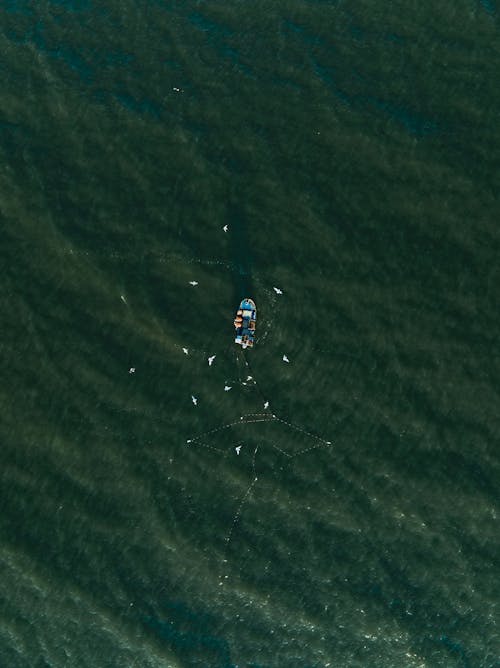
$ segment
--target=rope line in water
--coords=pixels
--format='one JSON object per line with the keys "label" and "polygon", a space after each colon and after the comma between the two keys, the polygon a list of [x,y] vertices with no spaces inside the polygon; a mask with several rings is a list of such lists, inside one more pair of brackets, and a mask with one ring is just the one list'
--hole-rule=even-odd
{"label": "rope line in water", "polygon": [[[270,439],[269,443],[272,448],[290,461],[322,447],[330,447],[332,443],[324,438],[313,433],[309,429],[286,420],[270,410],[266,412],[257,412],[241,415],[238,420],[221,424],[199,434],[187,439],[187,445],[206,447],[228,457],[228,450],[215,447],[204,442],[207,437],[215,437],[223,431],[242,425],[255,424],[263,422],[272,422],[279,423],[313,441],[313,444],[294,453],[288,452]],[[235,356],[238,374],[238,383],[242,386],[249,387],[259,394],[266,411],[270,405],[270,401],[256,378],[245,350],[238,350]],[[251,293],[252,275],[251,260],[246,258],[246,266],[215,260],[192,259],[188,262],[208,265],[213,264],[221,265],[235,273],[236,282],[235,289],[242,292],[241,298]],[[254,488],[259,480],[256,471],[256,459],[259,446],[254,449],[252,457],[252,479],[240,498],[228,532],[224,539],[225,551],[229,548],[237,525]],[[266,340],[277,316],[276,301],[278,296],[265,286],[261,285],[262,290],[269,299],[270,304],[269,311],[271,315],[267,321],[264,331],[256,340],[262,343]],[[242,224],[240,220],[236,225],[236,243],[245,236],[245,229],[241,229]],[[219,585],[223,585],[230,575],[219,575]],[[235,449],[238,456],[244,442],[239,440]],[[227,559],[223,557],[223,562],[227,564]]]}
{"label": "rope line in water", "polygon": [[226,544],[230,542],[234,528],[241,514],[243,506],[248,496],[258,480],[256,473],[255,462],[256,455],[258,450],[258,445],[254,450],[252,461],[253,478],[251,483],[242,497],[228,534],[225,540]]}
{"label": "rope line in water", "polygon": [[[258,480],[255,463],[258,447],[257,445],[253,452],[252,463],[253,479],[241,499],[234,517],[229,531],[225,539],[225,545],[228,546],[231,540],[234,529],[242,513],[246,501],[252,491]],[[225,579],[229,579],[227,574],[219,580],[219,586],[223,585]],[[223,563],[227,563],[227,559],[223,559]]]}
{"label": "rope line in water", "polygon": [[[267,416],[266,414],[246,414],[248,415],[241,416],[239,420],[230,423],[226,423],[210,430],[202,433],[200,435],[187,439],[186,443],[189,444],[194,443],[202,438],[237,425],[253,423],[260,422],[273,421],[275,417],[271,416]],[[259,417],[262,419],[246,419],[251,417]]]}

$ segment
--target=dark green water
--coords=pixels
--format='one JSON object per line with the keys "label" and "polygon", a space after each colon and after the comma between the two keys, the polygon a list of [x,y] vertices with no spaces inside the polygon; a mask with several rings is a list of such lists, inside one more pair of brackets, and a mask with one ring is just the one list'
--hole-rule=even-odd
{"label": "dark green water", "polygon": [[[496,1],[390,2],[223,1],[5,0],[0,3],[0,225],[1,314],[0,668],[229,667],[249,668],[392,667],[500,667],[500,657],[499,270],[500,65],[499,10]],[[233,343],[232,318],[240,298],[250,291],[259,311],[257,347],[243,356]]]}

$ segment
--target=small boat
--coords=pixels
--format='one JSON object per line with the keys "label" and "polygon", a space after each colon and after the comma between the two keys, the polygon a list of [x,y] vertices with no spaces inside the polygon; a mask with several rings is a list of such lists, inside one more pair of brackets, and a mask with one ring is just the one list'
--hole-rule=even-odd
{"label": "small boat", "polygon": [[244,348],[253,347],[254,343],[256,320],[256,306],[253,300],[249,298],[245,298],[241,302],[236,314],[234,322],[236,333],[235,342]]}

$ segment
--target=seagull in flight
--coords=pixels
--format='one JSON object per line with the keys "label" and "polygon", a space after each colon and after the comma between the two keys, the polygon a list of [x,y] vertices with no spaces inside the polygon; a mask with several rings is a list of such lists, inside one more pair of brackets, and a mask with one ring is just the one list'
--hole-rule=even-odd
{"label": "seagull in flight", "polygon": [[289,361],[290,361],[286,355],[282,355],[284,356],[282,358],[284,362],[289,363]]}
{"label": "seagull in flight", "polygon": [[188,355],[189,353],[188,349],[184,347],[182,349],[184,353],[184,354]]}
{"label": "seagull in flight", "polygon": [[208,363],[210,367],[213,363],[216,357],[216,355],[215,355],[208,357]]}
{"label": "seagull in flight", "polygon": [[265,401],[264,405],[264,409],[267,409],[269,406],[269,401]]}
{"label": "seagull in flight", "polygon": [[273,286],[273,290],[277,293],[276,294],[280,295],[283,294],[282,290],[280,288],[274,287]]}
{"label": "seagull in flight", "polygon": [[224,387],[224,391],[228,392],[229,391],[232,389],[232,386],[225,385]]}
{"label": "seagull in flight", "polygon": [[193,286],[193,287],[198,285],[198,282],[193,280],[194,281],[190,281],[189,284]]}
{"label": "seagull in flight", "polygon": [[228,229],[228,225],[227,224],[222,227],[223,231],[227,233]]}
{"label": "seagull in flight", "polygon": [[238,456],[240,453],[240,451],[242,446],[240,445],[235,447],[235,450]]}
{"label": "seagull in flight", "polygon": [[196,397],[192,395],[191,398],[194,405],[196,406],[198,401]]}

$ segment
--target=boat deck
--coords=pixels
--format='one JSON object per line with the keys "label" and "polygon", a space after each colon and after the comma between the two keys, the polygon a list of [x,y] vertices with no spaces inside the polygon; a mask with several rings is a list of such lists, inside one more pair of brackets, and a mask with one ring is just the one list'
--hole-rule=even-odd
{"label": "boat deck", "polygon": [[245,297],[241,302],[235,317],[234,324],[236,331],[235,342],[244,348],[249,347],[253,347],[255,338],[256,318],[256,306],[253,300]]}

